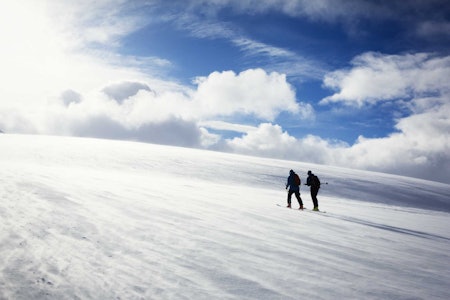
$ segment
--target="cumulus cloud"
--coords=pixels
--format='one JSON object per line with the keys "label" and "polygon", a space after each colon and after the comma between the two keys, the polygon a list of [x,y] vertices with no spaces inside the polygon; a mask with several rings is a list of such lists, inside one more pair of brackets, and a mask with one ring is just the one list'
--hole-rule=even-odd
{"label": "cumulus cloud", "polygon": [[332,96],[323,99],[323,104],[339,103],[361,106],[382,101],[393,101],[401,98],[410,110],[410,115],[397,120],[395,127],[398,131],[384,138],[372,139],[361,137],[352,147],[339,150],[338,155],[334,159],[334,163],[345,164],[355,167],[406,174],[433,179],[449,178],[450,156],[450,141],[448,135],[450,131],[450,89],[448,83],[450,76],[450,57],[439,57],[429,54],[384,55],[372,53],[367,53],[358,57],[352,62],[353,68],[346,70],[339,70],[325,76],[324,84],[337,90]]}
{"label": "cumulus cloud", "polygon": [[363,169],[410,176],[449,183],[450,173],[450,139],[448,135],[450,131],[450,105],[447,103],[429,111],[400,119],[397,125],[399,131],[384,138],[365,138],[361,136],[352,146],[340,141],[324,139],[318,136],[310,135],[303,138],[295,138],[276,124],[264,123],[257,128],[248,132],[242,136],[231,139],[222,144],[220,150],[243,154],[279,158],[298,161]]}
{"label": "cumulus cloud", "polygon": [[72,123],[73,129],[72,134],[77,136],[129,140],[134,140],[138,141],[169,145],[188,147],[201,147],[203,133],[195,122],[173,118],[160,122],[149,122],[138,127],[128,128],[116,120],[107,115],[96,115],[78,124]]}
{"label": "cumulus cloud", "polygon": [[296,139],[292,137],[287,133],[282,131],[282,129],[279,125],[275,125],[268,123],[263,123],[255,130],[247,132],[243,137],[235,138],[227,142],[228,147],[236,152],[248,154],[255,153],[266,156],[278,156],[281,152],[283,156],[287,156],[295,151],[293,146],[296,142]]}
{"label": "cumulus cloud", "polygon": [[199,77],[196,81],[198,88],[193,98],[194,104],[192,114],[198,114],[203,117],[214,116],[226,116],[236,114],[254,115],[258,118],[271,121],[282,111],[288,111],[295,114],[299,112],[300,108],[296,101],[296,97],[295,92],[290,84],[286,80],[286,75],[274,72],[267,74],[263,69],[250,69],[237,74],[232,71],[219,72],[215,72],[206,77]]}
{"label": "cumulus cloud", "polygon": [[152,91],[148,85],[144,83],[136,82],[121,82],[119,83],[111,84],[106,87],[102,90],[106,95],[120,103],[121,103],[126,99],[130,97],[134,96],[141,90],[147,91],[151,92]]}
{"label": "cumulus cloud", "polygon": [[352,68],[345,70],[340,70],[327,74],[324,79],[324,86],[338,91],[334,94],[321,100],[321,104],[338,103],[360,106],[367,104],[373,104],[381,101],[385,101],[415,97],[432,93],[439,93],[448,92],[448,86],[447,82],[450,77],[450,57],[433,57],[433,55],[424,53],[400,55],[383,55],[379,53],[368,52],[357,57],[351,62]]}
{"label": "cumulus cloud", "polygon": [[346,144],[336,141],[328,141],[316,136],[310,135],[302,139],[298,139],[292,136],[287,132],[282,129],[280,125],[269,123],[261,123],[258,127],[248,132],[241,137],[237,137],[226,141],[222,146],[224,150],[242,154],[265,156],[266,157],[273,157],[291,160],[298,160],[319,163],[326,163],[330,161],[329,157],[332,153],[332,149],[338,147],[342,147]]}
{"label": "cumulus cloud", "polygon": [[384,101],[392,101],[402,98],[402,105],[409,107],[409,115],[396,119],[396,131],[383,138],[367,138],[361,135],[353,145],[337,141],[327,140],[317,136],[309,135],[303,138],[295,138],[276,124],[265,123],[239,137],[228,140],[222,146],[228,151],[239,153],[265,156],[378,171],[411,176],[450,183],[450,100],[448,81],[450,77],[450,57],[439,57],[429,54],[386,55],[371,53],[367,53],[355,58],[350,69],[338,70],[327,75],[323,83],[336,89],[336,93],[324,99],[321,103],[331,105],[338,103],[360,107]]}
{"label": "cumulus cloud", "polygon": [[416,177],[447,182],[450,175],[450,139],[448,135],[450,131],[450,99],[447,95],[439,100],[439,104],[423,111],[398,120],[396,127],[399,131],[384,138],[372,139],[360,137],[357,142],[349,148],[341,149],[335,159],[336,164],[346,164],[353,167],[400,174],[406,174]]}
{"label": "cumulus cloud", "polygon": [[82,95],[70,89],[63,92],[60,97],[61,100],[65,106],[69,106],[72,103],[76,104],[81,102],[82,100]]}
{"label": "cumulus cloud", "polygon": [[[315,113],[309,104],[297,103],[295,93],[291,85],[287,82],[285,74],[268,73],[261,69],[250,69],[237,74],[231,71],[213,73],[209,76],[196,79],[197,88],[188,90],[163,90],[157,93],[146,83],[139,81],[130,81],[116,82],[87,93],[82,93],[69,89],[57,97],[61,101],[51,101],[37,109],[28,110],[24,109],[17,114],[13,114],[11,109],[0,110],[10,117],[0,120],[0,125],[9,132],[26,131],[41,133],[125,139],[134,139],[150,142],[193,147],[210,146],[219,141],[219,136],[208,132],[208,127],[213,128],[220,124],[222,130],[241,131],[252,127],[227,122],[217,123],[207,122],[222,117],[232,120],[237,116],[250,116],[253,120],[272,121],[283,111],[306,119]],[[19,126],[16,121],[28,119]]]}

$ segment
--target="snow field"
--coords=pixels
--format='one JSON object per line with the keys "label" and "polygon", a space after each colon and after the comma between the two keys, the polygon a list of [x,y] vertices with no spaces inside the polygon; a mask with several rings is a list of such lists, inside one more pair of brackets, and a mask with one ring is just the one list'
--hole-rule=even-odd
{"label": "snow field", "polygon": [[[366,200],[367,191],[354,189],[350,192],[358,197],[346,198],[347,191],[332,190],[336,185],[345,189],[344,181],[324,186],[319,195],[319,202],[325,214],[277,207],[286,203],[284,183],[290,168],[320,170],[315,173],[326,178],[341,178],[347,170],[282,161],[171,147],[125,142],[53,137],[2,135],[0,186],[0,299],[450,299],[450,290],[447,286],[450,280],[449,255],[450,244],[448,204],[449,186],[404,178],[370,173],[364,178],[373,178],[383,199],[376,202]],[[392,205],[389,190],[394,179],[400,187],[415,187],[416,198],[411,198],[408,206]],[[437,195],[433,203],[439,203],[441,210],[425,210],[416,205],[430,190]],[[355,186],[370,186],[369,181],[356,181],[349,173],[347,190]],[[311,208],[312,203],[306,187],[302,187],[302,197],[306,207]],[[293,197],[293,208],[298,205]]]}

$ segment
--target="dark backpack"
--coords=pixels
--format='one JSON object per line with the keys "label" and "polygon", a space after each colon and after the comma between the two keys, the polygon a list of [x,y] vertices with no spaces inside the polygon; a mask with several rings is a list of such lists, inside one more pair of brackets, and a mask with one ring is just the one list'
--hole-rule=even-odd
{"label": "dark backpack", "polygon": [[301,183],[300,177],[296,174],[294,172],[294,184],[296,185],[300,185]]}
{"label": "dark backpack", "polygon": [[321,185],[319,178],[315,175],[313,175],[311,180],[311,182],[312,180],[311,185],[315,187],[320,188],[320,183]]}

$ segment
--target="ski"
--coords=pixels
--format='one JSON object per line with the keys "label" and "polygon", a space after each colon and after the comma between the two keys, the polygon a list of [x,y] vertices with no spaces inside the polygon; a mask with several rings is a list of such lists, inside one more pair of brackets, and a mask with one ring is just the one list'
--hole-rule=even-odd
{"label": "ski", "polygon": [[284,206],[286,205],[276,204],[277,206],[286,208],[296,210],[302,210],[306,208],[300,209],[301,208],[297,208],[293,207],[295,208]]}
{"label": "ski", "polygon": [[294,210],[307,211],[313,213],[326,213],[326,211],[319,211],[321,210],[316,211],[304,207],[303,209],[295,208],[288,207],[284,205],[278,204],[276,204],[277,206],[286,208]]}
{"label": "ski", "polygon": [[306,208],[303,210],[308,211],[312,213],[326,213],[326,211],[317,210],[315,211],[316,210],[306,209]]}

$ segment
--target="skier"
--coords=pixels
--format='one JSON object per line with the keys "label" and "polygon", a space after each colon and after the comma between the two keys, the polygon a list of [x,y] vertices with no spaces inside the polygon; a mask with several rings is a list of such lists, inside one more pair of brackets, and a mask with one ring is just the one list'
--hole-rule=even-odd
{"label": "skier", "polygon": [[307,173],[308,175],[306,186],[310,186],[310,190],[311,196],[313,203],[314,207],[313,210],[315,211],[319,211],[317,195],[320,188],[320,181],[318,177],[316,176],[309,170]]}
{"label": "skier", "polygon": [[288,178],[287,177],[286,189],[287,191],[288,187],[289,187],[287,199],[287,207],[291,209],[291,197],[294,193],[296,197],[300,206],[299,209],[303,209],[303,204],[302,200],[300,196],[300,183],[301,185],[300,177],[292,170],[290,170],[290,174]]}

